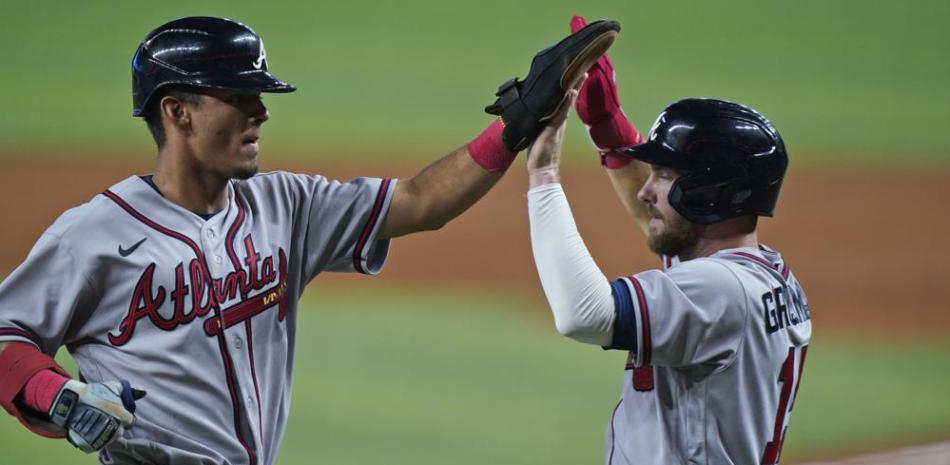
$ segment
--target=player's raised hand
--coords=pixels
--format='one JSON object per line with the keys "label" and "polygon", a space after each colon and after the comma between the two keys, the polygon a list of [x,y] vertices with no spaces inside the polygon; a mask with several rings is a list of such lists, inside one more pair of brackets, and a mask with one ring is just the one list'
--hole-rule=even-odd
{"label": "player's raised hand", "polygon": [[49,413],[51,421],[67,430],[67,440],[76,447],[87,453],[98,451],[120,436],[134,424],[135,401],[145,396],[145,391],[135,389],[126,381],[118,381],[89,384],[74,380],[68,380],[56,396]]}
{"label": "player's raised hand", "polygon": [[535,55],[528,73],[524,79],[512,78],[501,85],[496,93],[497,99],[485,108],[486,112],[500,116],[504,123],[503,141],[510,152],[517,152],[527,147],[550,122],[554,115],[567,105],[567,92],[575,86],[593,62],[599,58],[612,44],[620,31],[620,25],[618,21],[603,20],[592,23],[572,32],[572,34],[553,45],[544,48]]}
{"label": "player's raised hand", "polygon": [[[631,124],[621,109],[613,64],[609,56],[605,53],[588,69],[588,77],[581,88],[575,106],[579,117],[587,127],[592,140],[600,152],[607,152],[611,150],[641,144],[643,140],[636,128]],[[581,30],[586,24],[586,20],[581,16],[574,16],[571,21],[571,31]]]}
{"label": "player's raised hand", "polygon": [[[568,110],[576,100],[579,91],[575,88],[568,91],[567,96],[569,104],[556,113],[534,142],[528,147],[527,168],[529,175],[529,183],[531,187],[559,181],[559,166]],[[583,81],[577,85],[579,87]]]}

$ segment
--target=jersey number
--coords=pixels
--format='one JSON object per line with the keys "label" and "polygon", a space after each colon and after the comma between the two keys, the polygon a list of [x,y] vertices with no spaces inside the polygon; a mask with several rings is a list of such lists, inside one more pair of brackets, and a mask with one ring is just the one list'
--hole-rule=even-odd
{"label": "jersey number", "polygon": [[787,427],[788,416],[792,409],[801,379],[802,370],[808,346],[789,348],[788,356],[783,364],[777,381],[782,385],[772,439],[767,444],[760,465],[778,465]]}

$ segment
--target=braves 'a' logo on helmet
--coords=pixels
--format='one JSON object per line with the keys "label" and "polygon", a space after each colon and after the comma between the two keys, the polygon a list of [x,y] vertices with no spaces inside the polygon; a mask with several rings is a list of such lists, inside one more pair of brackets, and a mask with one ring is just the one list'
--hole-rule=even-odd
{"label": "braves 'a' logo on helmet", "polygon": [[652,141],[656,139],[657,137],[656,129],[663,123],[665,122],[665,117],[666,113],[665,111],[660,113],[660,114],[657,118],[649,131],[648,140]]}
{"label": "braves 'a' logo on helmet", "polygon": [[261,69],[265,62],[266,58],[266,54],[263,42],[261,39],[260,44],[259,55],[257,59],[253,63],[252,61],[252,66],[256,69]]}

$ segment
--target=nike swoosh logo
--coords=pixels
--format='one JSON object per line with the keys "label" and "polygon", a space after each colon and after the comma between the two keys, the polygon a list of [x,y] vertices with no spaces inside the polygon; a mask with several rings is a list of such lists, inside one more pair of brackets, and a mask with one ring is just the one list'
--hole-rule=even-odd
{"label": "nike swoosh logo", "polygon": [[118,248],[119,255],[123,257],[126,257],[133,253],[139,246],[147,240],[147,236],[127,249],[124,249],[120,244]]}

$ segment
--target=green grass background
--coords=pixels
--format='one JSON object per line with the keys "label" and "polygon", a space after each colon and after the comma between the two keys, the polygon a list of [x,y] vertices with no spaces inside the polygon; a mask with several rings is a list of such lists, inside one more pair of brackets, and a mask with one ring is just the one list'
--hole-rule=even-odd
{"label": "green grass background", "polygon": [[[913,163],[950,161],[950,59],[950,30],[946,26],[950,3],[942,0],[909,0],[904,2],[803,0],[790,2],[752,0],[651,2],[624,0],[549,1],[543,0],[465,2],[438,0],[315,2],[302,1],[252,1],[76,2],[44,1],[5,4],[0,35],[0,82],[4,111],[0,112],[0,157],[29,156],[32,150],[43,150],[47,156],[75,156],[76,152],[132,157],[151,152],[151,142],[141,122],[131,118],[129,59],[142,36],[162,22],[185,14],[225,15],[251,24],[265,39],[271,71],[299,86],[297,94],[268,96],[272,117],[262,141],[265,156],[375,160],[394,157],[427,160],[471,138],[490,120],[480,109],[492,101],[495,87],[509,77],[524,74],[535,51],[566,34],[569,17],[576,12],[592,18],[613,17],[623,22],[623,31],[613,50],[625,109],[643,131],[667,102],[686,96],[717,96],[749,103],[770,117],[782,132],[794,157],[812,163]],[[575,123],[568,144],[575,148],[587,147],[586,137]]]}
{"label": "green grass background", "polygon": [[[950,159],[950,30],[950,2],[938,0],[879,1],[684,1],[650,2],[624,0],[546,1],[248,1],[41,1],[4,4],[0,30],[0,164],[21,158],[144,157],[154,151],[143,124],[131,116],[129,59],[141,37],[163,21],[190,14],[222,15],[246,22],[264,36],[271,70],[300,87],[296,94],[266,96],[273,118],[266,124],[261,156],[369,163],[397,160],[423,163],[471,138],[491,119],[480,111],[503,80],[525,73],[533,53],[564,35],[571,14],[620,19],[624,28],[613,50],[626,114],[645,132],[666,103],[687,96],[718,96],[748,103],[765,113],[781,130],[794,162],[820,169],[840,163],[849,167],[925,165],[946,167]],[[543,307],[510,293],[474,295],[469,291],[382,290],[367,283],[365,293],[312,290],[304,305],[291,419],[279,464],[601,463],[603,429],[619,392],[622,356],[557,337]],[[897,341],[864,334],[825,334],[818,328],[785,449],[786,460],[950,436],[950,343]],[[0,420],[0,463],[84,463],[67,443],[36,438],[8,417]],[[571,121],[567,151],[590,150],[580,125]]]}
{"label": "green grass background", "polygon": [[[504,291],[476,294],[465,290],[379,289],[372,294],[317,288],[311,289],[301,308],[292,412],[278,464],[306,464],[561,464],[602,463],[603,431],[619,394],[625,354],[578,343],[557,335],[549,315],[535,301]],[[950,343],[916,341],[894,348],[864,335],[824,334],[819,329],[812,343],[800,392],[793,413],[784,454],[786,462],[872,447],[879,448],[950,432],[950,401],[945,392],[950,382]],[[43,439],[26,432],[10,417],[0,419],[0,450],[4,450],[4,463],[58,464],[96,462],[91,456],[86,460],[64,442]]]}

